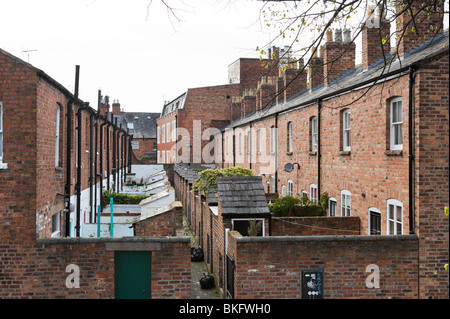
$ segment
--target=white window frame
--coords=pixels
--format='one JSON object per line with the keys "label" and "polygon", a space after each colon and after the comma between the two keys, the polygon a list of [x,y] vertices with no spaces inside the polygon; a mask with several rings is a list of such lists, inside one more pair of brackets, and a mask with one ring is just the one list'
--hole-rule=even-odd
{"label": "white window frame", "polygon": [[263,218],[234,218],[231,220],[232,226],[232,230],[234,230],[234,222],[237,221],[248,221],[253,220],[262,221],[262,226],[261,224],[262,230],[262,236],[260,237],[264,237],[265,235],[265,219]]}
{"label": "white window frame", "polygon": [[171,128],[170,122],[168,122],[166,127],[167,131],[166,138],[166,142],[170,142],[171,135],[170,126]]}
{"label": "white window frame", "polygon": [[157,163],[161,163],[160,158],[160,156],[161,154],[159,150],[157,152]]}
{"label": "white window frame", "polygon": [[[390,101],[390,149],[393,150],[402,150],[403,148],[403,138],[402,133],[403,135],[402,122],[403,124],[402,118],[403,110],[402,99],[400,96],[399,98],[395,98]],[[396,114],[401,118],[397,118],[397,121],[394,122],[394,107],[400,105],[400,114]],[[397,138],[398,138],[399,143],[395,143]],[[400,131],[398,132],[396,128],[399,127]]]}
{"label": "white window frame", "polygon": [[[334,197],[330,197],[329,199],[328,206],[328,214],[330,217],[334,217],[337,216],[337,201]],[[334,203],[334,211],[332,211],[331,207],[332,207],[331,203]]]}
{"label": "white window frame", "polygon": [[259,156],[261,154],[262,144],[261,131],[260,127],[257,131],[257,142],[258,148],[257,152]]}
{"label": "white window frame", "polygon": [[267,189],[267,193],[270,193],[270,181],[267,181],[266,184]]}
{"label": "white window frame", "polygon": [[341,193],[341,206],[340,204],[341,210],[341,216],[346,217],[351,216],[351,192],[350,192],[347,190],[342,190]]}
{"label": "white window frame", "polygon": [[313,152],[317,151],[317,117],[312,117],[311,120],[311,151]]}
{"label": "white window frame", "polygon": [[172,122],[172,141],[176,141],[177,138],[176,133],[176,122],[174,119]]}
{"label": "white window frame", "polygon": [[57,105],[56,112],[56,116],[55,135],[55,167],[59,167],[59,154],[60,134],[60,119],[61,109],[59,105]]}
{"label": "white window frame", "polygon": [[[388,199],[387,202],[387,211],[386,209],[387,215],[387,234],[390,235],[399,235],[403,234],[403,203],[400,201],[396,199]],[[391,217],[390,210],[390,206],[394,206],[394,215],[392,219]],[[400,225],[401,232],[399,234],[398,231],[398,225]],[[398,214],[400,214],[400,221],[398,221]],[[392,228],[391,223],[395,226],[394,229],[390,229]]]}
{"label": "white window frame", "polygon": [[3,140],[4,142],[3,135],[4,137],[3,132],[3,105],[1,101],[0,102],[0,169],[5,169],[7,168],[7,164],[5,163],[3,163],[3,153],[4,145]]}
{"label": "white window frame", "polygon": [[243,150],[243,142],[242,133],[239,133],[239,154],[242,154]]}
{"label": "white window frame", "polygon": [[166,162],[166,153],[164,149],[162,152],[162,163],[165,164]]}
{"label": "white window frame", "polygon": [[271,132],[270,148],[270,152],[271,154],[275,154],[276,153],[277,145],[277,131],[275,126],[273,126],[272,125],[270,133]]}
{"label": "white window frame", "polygon": [[139,141],[133,140],[131,142],[132,149],[139,149]]}
{"label": "white window frame", "polygon": [[310,192],[309,196],[310,200],[311,203],[315,203],[315,205],[318,201],[317,186],[316,184],[310,184]]}
{"label": "white window frame", "polygon": [[350,151],[351,149],[351,124],[350,126],[351,120],[351,116],[350,109],[349,109],[342,111],[343,135],[343,151]]}
{"label": "white window frame", "polygon": [[[372,235],[371,232],[372,227],[371,222],[371,214],[374,213],[380,216],[380,221],[381,221],[382,215],[381,211],[375,207],[370,207],[368,210],[368,235]],[[380,235],[381,233],[381,223],[380,224]]]}
{"label": "white window frame", "polygon": [[283,185],[281,187],[281,197],[287,196],[286,195],[286,187],[287,186]]}
{"label": "white window frame", "polygon": [[[51,220],[52,232],[51,237],[53,238],[62,236],[61,235],[61,212],[57,212],[51,216]],[[52,230],[55,226],[56,230]],[[55,216],[55,221],[54,219]],[[55,224],[53,223],[56,222]]]}
{"label": "white window frame", "polygon": [[271,193],[276,193],[276,189],[275,188],[276,184],[276,180],[275,176],[271,176]]}
{"label": "white window frame", "polygon": [[165,132],[166,128],[165,125],[166,124],[162,125],[161,134],[161,143],[165,143]]}
{"label": "white window frame", "polygon": [[251,134],[251,130],[249,130],[248,133],[247,137],[248,137],[247,145],[248,147],[247,154],[251,154],[251,149],[252,145],[251,136],[252,138]]}
{"label": "white window frame", "polygon": [[293,122],[289,122],[288,125],[288,152],[291,153],[293,152]]}
{"label": "white window frame", "polygon": [[157,128],[157,144],[161,143],[160,142],[160,134],[161,128],[159,125]]}
{"label": "white window frame", "polygon": [[172,152],[169,150],[167,150],[166,155],[167,159],[167,163],[171,164],[169,163],[171,163],[170,153]]}
{"label": "white window frame", "polygon": [[287,195],[289,195],[289,196],[293,197],[293,182],[292,180],[288,180],[287,185],[288,185],[287,190]]}
{"label": "white window frame", "polygon": [[229,153],[229,149],[228,136],[226,136],[225,139],[225,154],[228,155]]}

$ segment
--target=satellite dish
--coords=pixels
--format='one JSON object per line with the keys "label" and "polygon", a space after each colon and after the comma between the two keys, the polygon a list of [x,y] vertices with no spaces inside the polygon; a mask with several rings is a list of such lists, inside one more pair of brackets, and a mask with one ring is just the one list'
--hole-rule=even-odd
{"label": "satellite dish", "polygon": [[293,169],[293,164],[291,163],[287,163],[286,165],[285,163],[284,170],[287,172],[291,172]]}

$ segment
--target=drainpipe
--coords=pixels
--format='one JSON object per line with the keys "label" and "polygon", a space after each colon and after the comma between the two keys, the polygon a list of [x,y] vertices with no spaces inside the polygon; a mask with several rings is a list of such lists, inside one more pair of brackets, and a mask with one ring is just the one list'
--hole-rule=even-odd
{"label": "drainpipe", "polygon": [[249,158],[249,168],[251,171],[252,167],[252,140],[253,136],[252,131],[252,126],[253,122],[250,122],[249,125],[249,131],[250,139],[250,143],[248,143],[249,151],[248,150]]}
{"label": "drainpipe", "polygon": [[94,174],[93,170],[94,152],[93,148],[94,126],[94,119],[95,113],[91,113],[90,116],[90,132],[89,163],[89,201],[90,209],[89,218],[89,222],[92,223],[94,210],[93,209],[93,186]]}
{"label": "drainpipe", "polygon": [[104,130],[104,126],[108,124],[107,123],[106,117],[104,121],[100,126],[100,175],[99,173],[100,181],[100,201],[102,200],[103,186],[103,178],[104,180],[103,173],[103,155],[104,151],[103,140],[104,140],[103,136]]}
{"label": "drainpipe", "polygon": [[317,126],[317,156],[318,166],[317,164],[318,169],[317,176],[318,176],[317,193],[317,199],[318,201],[320,197],[321,179],[321,113],[322,103],[321,99],[318,99],[317,103],[318,107]]}
{"label": "drainpipe", "polygon": [[95,125],[94,123],[95,129],[95,139],[94,146],[95,144],[94,157],[94,222],[96,222],[97,216],[95,213],[97,209],[97,201],[98,203],[97,196],[97,192],[98,172],[98,122],[99,114],[98,111],[95,115]]}
{"label": "drainpipe", "polygon": [[82,135],[81,132],[82,124],[81,115],[81,111],[89,107],[89,103],[85,101],[85,104],[78,109],[77,114],[78,125],[77,126],[77,133],[78,139],[77,148],[78,152],[77,157],[77,182],[75,188],[76,188],[77,196],[76,222],[75,230],[76,234],[76,237],[80,237],[80,223],[81,189],[81,146],[82,142],[81,139]]}
{"label": "drainpipe", "polygon": [[113,180],[114,186],[113,191],[115,191],[116,185],[116,128],[116,121],[114,121],[113,114],[112,112],[111,114],[111,122],[113,123],[112,148],[113,153],[112,154],[113,157],[112,160],[111,174],[113,175]]}
{"label": "drainpipe", "polygon": [[132,153],[132,145],[131,145],[133,138],[133,133],[130,137],[129,135],[128,148],[129,149],[128,156],[128,172],[131,173],[132,161],[131,155]]}
{"label": "drainpipe", "polygon": [[177,146],[178,142],[178,135],[177,130],[178,126],[177,117],[177,113],[175,113],[175,137],[176,135],[175,144],[175,160],[177,164],[178,162],[178,150]]}
{"label": "drainpipe", "polygon": [[235,159],[235,147],[236,143],[235,138],[235,129],[234,126],[232,131],[233,133],[232,138],[233,136],[233,144],[232,151],[233,153],[232,152],[233,158],[233,166],[236,166]]}
{"label": "drainpipe", "polygon": [[120,174],[121,167],[120,166],[120,159],[121,153],[120,149],[121,135],[120,137],[121,129],[121,123],[120,126],[117,131],[117,136],[116,140],[117,144],[117,149],[116,153],[117,155],[116,172],[117,178],[116,176],[117,183],[116,188],[118,194],[120,190],[120,185],[121,181]]}
{"label": "drainpipe", "polygon": [[415,220],[414,197],[414,172],[413,170],[415,157],[414,156],[413,126],[413,114],[412,114],[414,106],[413,101],[414,79],[415,81],[414,72],[418,68],[415,64],[409,68],[409,86],[408,109],[408,143],[409,151],[408,149],[409,167],[409,233],[414,235],[415,231]]}
{"label": "drainpipe", "polygon": [[108,122],[107,117],[106,115],[107,127],[106,125],[107,130],[106,131],[107,143],[106,147],[107,153],[107,159],[106,157],[107,163],[107,172],[106,176],[107,182],[107,189],[109,192],[110,188],[110,178],[109,180],[110,172],[110,129],[109,129],[112,124],[111,122]]}
{"label": "drainpipe", "polygon": [[65,236],[68,237],[70,233],[70,202],[71,180],[71,156],[72,122],[72,108],[73,104],[78,98],[79,78],[79,74],[80,66],[76,65],[75,85],[75,89],[74,96],[69,99],[67,106],[67,117],[66,132],[67,136],[66,147],[66,173],[65,196]]}
{"label": "drainpipe", "polygon": [[125,131],[123,135],[122,133],[121,142],[121,189],[123,192],[124,176],[124,147],[125,135]]}
{"label": "drainpipe", "polygon": [[278,113],[275,114],[274,134],[276,135],[275,138],[274,150],[275,152],[275,189],[278,193]]}

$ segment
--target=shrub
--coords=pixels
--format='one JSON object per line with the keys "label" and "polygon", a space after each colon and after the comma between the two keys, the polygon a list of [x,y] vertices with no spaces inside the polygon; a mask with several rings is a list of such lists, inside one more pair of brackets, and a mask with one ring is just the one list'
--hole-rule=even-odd
{"label": "shrub", "polygon": [[325,191],[322,195],[317,204],[313,203],[312,204],[306,196],[302,197],[301,199],[290,196],[285,196],[276,200],[273,204],[269,204],[269,208],[272,213],[274,217],[290,217],[325,216],[328,203],[328,195]]}
{"label": "shrub", "polygon": [[199,173],[199,177],[195,183],[193,189],[195,192],[200,190],[207,194],[210,188],[217,188],[217,177],[236,176],[254,176],[251,170],[244,168],[235,166],[237,167],[222,168],[214,169],[208,169],[204,170]]}
{"label": "shrub", "polygon": [[113,200],[113,204],[131,204],[131,205],[135,204],[135,205],[139,204],[142,200],[151,196],[152,195],[137,195],[133,196],[124,194],[120,194],[106,190],[105,190],[102,195],[102,208],[106,207],[110,202],[110,199],[112,196]]}

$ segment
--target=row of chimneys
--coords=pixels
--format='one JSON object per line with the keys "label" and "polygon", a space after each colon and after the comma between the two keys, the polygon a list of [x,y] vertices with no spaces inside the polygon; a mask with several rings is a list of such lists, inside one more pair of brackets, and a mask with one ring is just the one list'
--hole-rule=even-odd
{"label": "row of chimneys", "polygon": [[[292,59],[288,62],[285,71],[280,68],[279,77],[262,77],[258,83],[256,89],[246,89],[241,96],[232,98],[231,115],[230,121],[243,117],[277,103],[288,100],[297,94],[307,90],[311,91],[321,85],[330,86],[341,77],[355,68],[355,44],[352,40],[350,30],[335,30],[334,38],[331,30],[327,30],[326,37],[326,43],[318,49],[313,48],[314,53],[309,63],[309,72],[304,71],[304,61]],[[396,9],[398,17],[396,34],[399,39],[397,45],[399,58],[403,58],[405,54],[427,41],[442,31],[444,0],[429,1],[412,1],[411,11],[400,5],[403,1],[397,1]],[[362,28],[362,67],[365,71],[372,65],[388,56],[391,48],[390,36],[391,38],[390,24],[386,19],[380,8],[370,7],[367,11],[365,21]],[[417,12],[424,4],[430,6],[432,13],[423,10],[415,19],[415,24],[411,23],[410,12]],[[269,58],[278,59],[280,53],[278,48],[274,48],[274,52],[270,51]],[[413,24],[418,32],[410,32]],[[410,23],[405,33],[402,29]],[[316,51],[320,51],[320,57]]]}
{"label": "row of chimneys", "polygon": [[[109,96],[106,96],[102,98],[100,105],[100,114],[104,115],[105,114],[109,113],[110,106],[109,103]],[[121,110],[119,100],[113,100],[112,109],[113,115],[117,115],[118,117],[121,113]]]}

